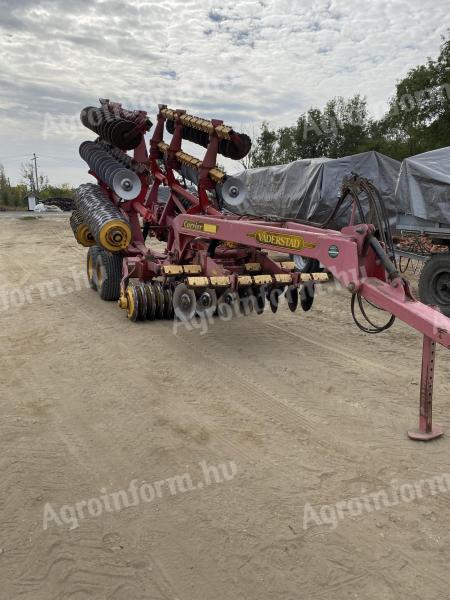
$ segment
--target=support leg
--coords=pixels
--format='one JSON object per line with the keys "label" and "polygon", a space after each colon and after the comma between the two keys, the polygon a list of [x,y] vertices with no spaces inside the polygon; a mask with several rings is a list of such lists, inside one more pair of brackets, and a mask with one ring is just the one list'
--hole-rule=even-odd
{"label": "support leg", "polygon": [[423,344],[422,365],[422,370],[420,392],[420,406],[419,429],[408,431],[408,435],[412,440],[429,441],[441,436],[443,432],[442,428],[432,423],[432,404],[434,376],[435,358],[436,343],[428,337],[424,336]]}

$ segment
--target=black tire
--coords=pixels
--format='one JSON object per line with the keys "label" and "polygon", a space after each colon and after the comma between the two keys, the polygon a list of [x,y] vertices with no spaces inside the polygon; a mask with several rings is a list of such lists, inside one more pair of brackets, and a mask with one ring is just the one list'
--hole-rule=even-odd
{"label": "black tire", "polygon": [[302,257],[298,255],[291,255],[291,260],[295,261],[296,267],[296,271],[304,273],[315,273],[320,272],[323,270],[320,263],[317,259]]}
{"label": "black tire", "polygon": [[444,315],[450,316],[450,254],[445,253],[441,255],[434,255],[428,260],[423,269],[419,281],[419,295],[422,302],[428,305],[434,305],[439,307]]}
{"label": "black tire", "polygon": [[97,285],[96,270],[97,260],[99,253],[103,250],[98,246],[93,246],[89,248],[87,255],[86,270],[87,268],[87,276],[90,288],[97,292],[98,287]]}
{"label": "black tire", "polygon": [[100,297],[106,301],[118,301],[120,294],[120,285],[122,277],[122,257],[119,255],[111,253],[105,250],[101,250],[97,256],[96,267],[97,287]]}

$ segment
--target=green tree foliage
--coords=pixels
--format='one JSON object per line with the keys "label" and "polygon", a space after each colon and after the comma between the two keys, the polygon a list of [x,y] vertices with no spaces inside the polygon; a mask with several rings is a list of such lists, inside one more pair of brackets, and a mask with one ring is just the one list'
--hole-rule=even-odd
{"label": "green tree foliage", "polygon": [[[21,168],[22,183],[12,187],[9,179],[6,175],[4,167],[0,163],[0,207],[12,209],[27,207],[27,197],[30,192],[36,193],[34,166],[32,163],[23,164]],[[73,197],[74,189],[67,183],[58,186],[50,185],[47,175],[39,175],[39,200],[44,201],[50,198],[59,197]]]}
{"label": "green tree foliage", "polygon": [[24,199],[26,195],[27,189],[25,185],[11,186],[10,182],[5,173],[4,167],[0,163],[0,206],[8,208],[18,208],[25,205]]}
{"label": "green tree foliage", "polygon": [[258,167],[273,164],[275,165],[277,145],[277,134],[273,131],[270,130],[267,123],[263,122],[259,136],[256,141],[256,145],[252,153],[252,167]]}
{"label": "green tree foliage", "polygon": [[323,109],[312,108],[300,116],[295,125],[273,131],[267,123],[263,123],[260,134],[254,145],[251,163],[253,167],[285,163],[302,158],[330,157],[335,158],[369,150],[376,150],[399,160],[415,154],[450,145],[450,39],[443,40],[438,58],[434,60],[430,58],[427,63],[410,70],[404,78],[397,83],[395,93],[391,99],[387,113],[379,120],[372,120],[368,113],[366,98],[357,95],[348,99],[337,97],[330,100]]}

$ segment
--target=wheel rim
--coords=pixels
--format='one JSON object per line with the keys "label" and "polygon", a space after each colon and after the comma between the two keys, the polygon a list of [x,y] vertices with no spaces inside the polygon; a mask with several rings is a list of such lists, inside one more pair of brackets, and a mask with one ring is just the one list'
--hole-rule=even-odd
{"label": "wheel rim", "polygon": [[91,255],[88,255],[87,264],[87,270],[89,282],[93,282],[94,269],[93,266],[93,260]]}
{"label": "wheel rim", "polygon": [[100,261],[97,262],[96,271],[96,276],[98,285],[101,287],[103,282],[103,271],[102,266],[100,263]]}

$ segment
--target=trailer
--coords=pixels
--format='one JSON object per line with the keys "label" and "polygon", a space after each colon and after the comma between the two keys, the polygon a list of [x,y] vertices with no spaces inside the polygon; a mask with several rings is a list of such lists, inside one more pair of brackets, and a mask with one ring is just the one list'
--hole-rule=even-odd
{"label": "trailer", "polygon": [[[424,303],[438,306],[443,313],[450,317],[450,148],[442,148],[405,159],[402,164],[396,190],[396,203],[398,213],[396,217],[396,235],[407,236],[411,241],[409,248],[403,246],[401,251],[406,258],[422,264],[419,282],[419,296]],[[404,255],[409,251],[410,256]]]}

